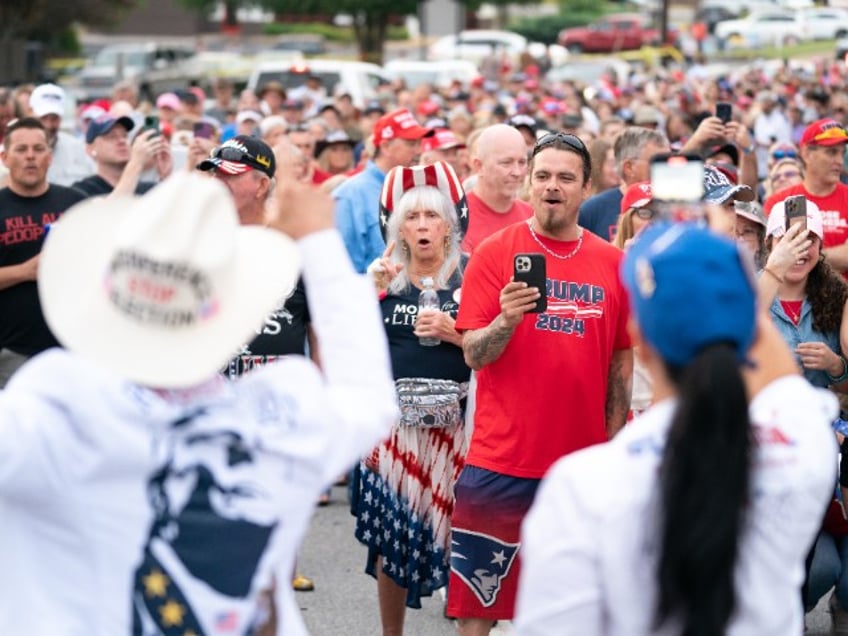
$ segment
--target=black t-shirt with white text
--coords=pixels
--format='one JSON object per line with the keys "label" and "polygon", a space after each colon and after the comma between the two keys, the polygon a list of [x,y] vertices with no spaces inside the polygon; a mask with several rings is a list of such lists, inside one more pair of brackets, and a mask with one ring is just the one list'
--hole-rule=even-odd
{"label": "black t-shirt with white text", "polygon": [[[79,191],[51,183],[46,193],[35,197],[21,197],[7,188],[0,189],[0,267],[20,264],[37,255],[41,250],[44,239],[45,227],[57,220],[62,213],[85,197]],[[28,281],[0,290],[0,348],[6,348],[23,355],[30,356],[58,344],[44,321],[35,281]]]}

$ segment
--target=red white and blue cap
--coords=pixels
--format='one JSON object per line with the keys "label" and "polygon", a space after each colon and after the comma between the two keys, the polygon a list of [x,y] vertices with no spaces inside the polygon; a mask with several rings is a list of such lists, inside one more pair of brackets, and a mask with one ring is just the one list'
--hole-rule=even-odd
{"label": "red white and blue cap", "polygon": [[458,177],[450,165],[442,161],[437,161],[432,164],[409,167],[398,166],[390,170],[386,176],[380,196],[380,211],[379,215],[381,230],[385,239],[389,217],[402,197],[408,190],[420,186],[432,186],[437,188],[454,203],[457,213],[460,238],[464,235],[468,225],[468,209],[465,193]]}
{"label": "red white and blue cap", "polygon": [[210,157],[198,164],[197,169],[203,171],[215,170],[221,173],[232,175],[242,174],[252,169],[260,171],[273,179],[276,167],[273,151],[266,143],[257,138],[245,135],[239,135],[230,139],[213,150]]}

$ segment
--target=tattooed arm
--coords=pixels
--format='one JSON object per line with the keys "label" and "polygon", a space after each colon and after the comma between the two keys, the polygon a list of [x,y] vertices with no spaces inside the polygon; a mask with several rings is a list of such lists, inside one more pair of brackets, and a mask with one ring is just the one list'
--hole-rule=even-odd
{"label": "tattooed arm", "polygon": [[630,406],[632,394],[633,350],[629,349],[614,350],[610,363],[607,386],[606,405],[606,429],[608,438],[612,439],[625,424]]}
{"label": "tattooed arm", "polygon": [[510,282],[502,290],[500,294],[501,311],[488,326],[479,329],[466,331],[463,336],[462,344],[466,365],[477,371],[498,359],[506,347],[515,329],[520,323],[525,313],[534,307],[539,296],[539,291],[534,287],[529,287],[523,282]]}

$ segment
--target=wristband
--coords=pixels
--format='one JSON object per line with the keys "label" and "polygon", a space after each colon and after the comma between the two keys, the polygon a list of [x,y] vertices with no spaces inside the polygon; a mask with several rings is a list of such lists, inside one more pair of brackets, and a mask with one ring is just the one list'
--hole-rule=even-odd
{"label": "wristband", "polygon": [[771,277],[775,279],[778,283],[783,284],[786,280],[781,276],[777,275],[774,271],[767,266],[763,266],[763,272],[770,275]]}
{"label": "wristband", "polygon": [[848,379],[848,362],[843,356],[839,356],[842,363],[842,371],[841,375],[837,376],[832,376],[830,373],[826,372],[827,377],[829,381],[833,384],[838,384],[843,382]]}
{"label": "wristband", "polygon": [[755,151],[756,147],[755,143],[752,142],[748,147],[744,148],[742,148],[743,153],[747,154],[751,154]]}

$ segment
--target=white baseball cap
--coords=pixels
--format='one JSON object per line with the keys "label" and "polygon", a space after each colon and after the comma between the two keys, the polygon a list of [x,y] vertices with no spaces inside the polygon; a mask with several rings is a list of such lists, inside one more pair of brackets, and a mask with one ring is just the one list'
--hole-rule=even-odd
{"label": "white baseball cap", "polygon": [[65,111],[65,91],[60,87],[51,83],[38,85],[30,95],[30,106],[35,116],[39,118],[48,115],[53,114],[63,118]]}

